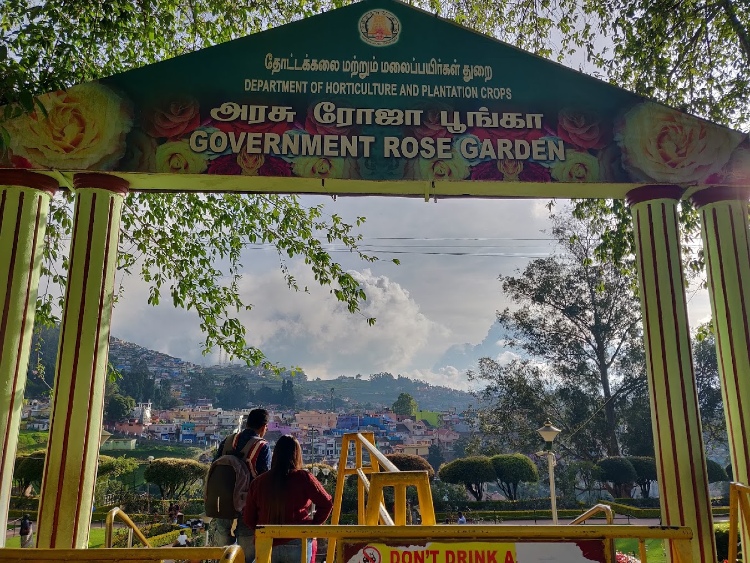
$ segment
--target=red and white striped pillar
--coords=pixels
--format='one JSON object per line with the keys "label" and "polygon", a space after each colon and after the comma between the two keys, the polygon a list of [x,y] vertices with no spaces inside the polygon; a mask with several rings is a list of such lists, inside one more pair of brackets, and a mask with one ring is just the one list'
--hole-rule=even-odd
{"label": "red and white striped pillar", "polygon": [[[748,223],[748,200],[750,196],[750,188],[712,187],[696,192],[691,199],[700,212],[703,243],[716,342],[718,362],[734,480],[750,485],[750,235]],[[750,546],[748,530],[743,527],[743,552],[747,553]]]}
{"label": "red and white striped pillar", "polygon": [[114,281],[122,204],[129,187],[126,181],[105,174],[82,173],[75,175],[76,201],[65,304],[62,318],[49,437],[41,495],[37,532],[37,546],[41,548],[87,548],[89,530],[98,460],[109,343],[111,313],[114,296]]}
{"label": "red and white striped pillar", "polygon": [[[6,530],[18,436],[33,330],[38,284],[42,261],[42,249],[50,201],[58,186],[57,181],[45,175],[24,170],[0,170],[0,302],[2,309],[0,320],[0,435],[3,441],[0,453],[0,530]],[[5,546],[5,532],[0,537],[0,547]]]}
{"label": "red and white striped pillar", "polygon": [[691,563],[715,563],[716,555],[705,454],[694,373],[679,238],[677,207],[683,190],[677,186],[655,185],[636,188],[626,195],[633,217],[647,365],[658,480],[661,502],[662,524],[670,526],[690,526],[693,530]]}

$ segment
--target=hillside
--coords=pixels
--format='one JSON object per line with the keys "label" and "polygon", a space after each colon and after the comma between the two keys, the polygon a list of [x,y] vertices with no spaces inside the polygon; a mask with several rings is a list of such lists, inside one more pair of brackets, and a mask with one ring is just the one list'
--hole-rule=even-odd
{"label": "hillside", "polygon": [[375,408],[392,405],[400,393],[408,393],[415,397],[420,407],[425,410],[448,410],[454,407],[459,413],[475,402],[473,397],[468,393],[441,386],[434,386],[424,382],[386,373],[363,376],[341,376],[334,380],[310,379],[303,373],[287,373],[277,376],[260,368],[251,368],[241,365],[212,366],[203,368],[163,354],[117,339],[111,339],[110,361],[121,370],[126,378],[127,370],[122,359],[128,358],[127,365],[133,365],[139,360],[145,361],[152,373],[165,372],[176,378],[181,373],[198,370],[219,385],[231,378],[240,377],[246,379],[248,388],[255,392],[265,386],[274,389],[281,388],[282,379],[292,379],[299,408],[311,408],[330,409],[333,389],[334,405],[352,408]]}

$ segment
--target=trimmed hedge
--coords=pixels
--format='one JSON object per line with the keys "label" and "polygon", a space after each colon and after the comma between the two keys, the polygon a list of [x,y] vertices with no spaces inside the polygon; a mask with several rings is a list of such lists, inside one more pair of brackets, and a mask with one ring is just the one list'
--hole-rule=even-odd
{"label": "trimmed hedge", "polygon": [[[728,556],[729,538],[729,523],[720,523],[714,525],[714,530],[716,541],[716,545],[718,560],[721,561],[726,560]],[[742,561],[741,553],[738,553],[738,561]],[[736,541],[740,542],[739,532]]]}

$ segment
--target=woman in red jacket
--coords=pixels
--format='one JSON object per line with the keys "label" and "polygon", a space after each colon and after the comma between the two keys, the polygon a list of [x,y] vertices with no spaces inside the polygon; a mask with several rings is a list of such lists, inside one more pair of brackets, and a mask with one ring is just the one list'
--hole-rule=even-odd
{"label": "woman in red jacket", "polygon": [[[298,525],[321,524],[325,522],[330,514],[333,506],[331,497],[316,478],[310,472],[303,470],[302,451],[299,442],[293,436],[285,435],[278,440],[274,448],[270,470],[253,479],[249,488],[245,506],[243,512],[243,519],[249,530],[254,530],[261,525],[276,525],[281,524]],[[302,543],[298,538],[294,540],[274,540],[272,555],[272,563],[300,563]],[[308,557],[311,553],[311,539],[308,539]],[[313,502],[315,506],[314,516],[310,514]]]}

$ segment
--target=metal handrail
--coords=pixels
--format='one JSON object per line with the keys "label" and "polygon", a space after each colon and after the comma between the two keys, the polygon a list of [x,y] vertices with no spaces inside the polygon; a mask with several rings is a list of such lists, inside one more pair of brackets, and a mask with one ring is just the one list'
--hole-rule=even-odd
{"label": "metal handrail", "polygon": [[610,506],[603,504],[597,504],[592,507],[573,520],[569,525],[577,525],[585,522],[597,514],[604,513],[607,524],[609,525],[613,524],[614,520],[613,512]]}
{"label": "metal handrail", "polygon": [[[738,548],[736,539],[739,532],[739,517],[742,516],[743,531],[750,531],[750,487],[738,482],[732,482],[730,485],[730,497],[729,508],[730,506],[728,560],[731,563],[736,563],[738,554]],[[746,544],[744,549],[749,549]]]}
{"label": "metal handrail", "polygon": [[150,548],[152,547],[148,540],[125,512],[118,507],[115,507],[107,513],[105,525],[105,548],[112,548],[113,538],[113,531],[115,519],[119,519],[132,531],[145,547]]}
{"label": "metal handrail", "polygon": [[[572,521],[569,525],[579,525],[584,523],[595,515],[604,513],[607,525],[612,525],[614,521],[614,515],[611,507],[605,504],[596,504]],[[611,539],[604,539],[605,549],[609,552],[611,561],[615,561],[615,542]],[[641,555],[641,563],[646,563],[645,541],[641,538],[638,538],[639,542],[639,549],[642,544]]]}
{"label": "metal handrail", "polygon": [[[370,432],[344,433],[341,448],[333,510],[331,520],[332,525],[338,525],[341,514],[341,504],[346,476],[357,475],[358,499],[357,522],[361,525],[365,524],[372,525],[380,524],[396,527],[406,524],[406,490],[408,486],[416,486],[423,524],[435,525],[434,510],[427,471],[414,471],[402,472],[376,447],[374,433]],[[395,494],[394,517],[389,514],[383,501],[383,487],[393,487]],[[333,561],[336,547],[336,538],[332,537],[328,544],[327,561]],[[355,446],[355,462],[352,468],[346,467],[350,444]],[[365,465],[363,459],[364,450],[370,455],[370,465]]]}
{"label": "metal handrail", "polygon": [[32,549],[6,548],[0,549],[0,561],[32,561],[36,563],[49,562],[62,562],[93,561],[97,562],[142,561],[161,561],[166,559],[181,560],[217,560],[221,563],[244,563],[244,553],[239,545],[224,547],[169,547],[148,549],[116,548],[88,549],[70,549],[42,548]]}

